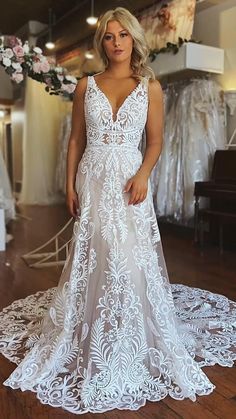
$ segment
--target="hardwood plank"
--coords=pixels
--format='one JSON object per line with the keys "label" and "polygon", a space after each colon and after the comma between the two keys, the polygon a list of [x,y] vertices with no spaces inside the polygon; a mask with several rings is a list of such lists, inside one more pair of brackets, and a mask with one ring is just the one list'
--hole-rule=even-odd
{"label": "hardwood plank", "polygon": [[215,391],[219,393],[224,397],[228,399],[230,399],[236,396],[236,388],[235,373],[231,378],[229,368],[217,367],[213,367],[215,368],[207,368],[207,375],[212,382],[216,385],[216,387]]}
{"label": "hardwood plank", "polygon": [[20,401],[18,399],[16,393],[15,394],[7,388],[5,387],[1,387],[0,392],[0,415],[1,419],[32,419],[26,412]]}
{"label": "hardwood plank", "polygon": [[224,397],[219,393],[215,390],[214,392],[204,399],[204,401],[199,398],[199,404],[203,405],[208,408],[211,412],[217,415],[221,418],[228,419],[232,419],[236,417],[236,401],[232,399],[230,400],[229,400]]}
{"label": "hardwood plank", "polygon": [[141,418],[146,419],[176,419],[181,418],[181,417],[162,401],[158,401],[160,402],[147,402],[146,406],[140,409],[141,417]]}
{"label": "hardwood plank", "polygon": [[[202,406],[198,401],[194,402],[190,400],[175,400],[169,397],[164,400],[164,403],[169,407],[175,412],[180,415],[181,418],[188,419],[198,419],[202,418],[207,419],[215,419],[221,417],[211,412],[211,410],[204,404],[204,400]],[[203,398],[210,397],[208,396],[200,396],[202,397],[198,397],[198,399]]]}

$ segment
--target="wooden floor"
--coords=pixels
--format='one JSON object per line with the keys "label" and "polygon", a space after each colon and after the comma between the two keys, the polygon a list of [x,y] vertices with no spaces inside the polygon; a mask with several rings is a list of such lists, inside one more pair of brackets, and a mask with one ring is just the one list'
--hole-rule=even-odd
{"label": "wooden floor", "polygon": [[[12,229],[14,240],[9,244],[6,252],[0,252],[0,309],[8,305],[16,299],[22,298],[39,290],[43,290],[57,285],[61,269],[57,268],[32,269],[26,266],[20,256],[46,241],[62,226],[69,217],[64,206],[55,206],[53,207],[21,207],[21,213],[29,217],[29,219],[20,218],[13,222]],[[236,257],[235,252],[229,251],[220,256],[217,248],[206,247],[203,256],[194,245],[191,235],[183,231],[162,225],[160,227],[165,255],[171,282],[181,283],[210,290],[214,292],[221,293],[236,301]],[[208,376],[216,385],[216,389],[211,395],[199,397],[195,403],[188,400],[176,401],[167,396],[162,402],[149,403],[135,412],[114,410],[110,412],[98,415],[90,414],[80,415],[85,419],[97,417],[104,419],[160,419],[164,418],[207,419],[219,418],[224,419],[236,419],[236,366],[232,368],[224,368],[216,366],[204,368]],[[67,419],[77,417],[63,410],[43,405],[37,400],[35,394],[28,391],[13,390],[1,384],[16,367],[0,355],[0,419]]]}

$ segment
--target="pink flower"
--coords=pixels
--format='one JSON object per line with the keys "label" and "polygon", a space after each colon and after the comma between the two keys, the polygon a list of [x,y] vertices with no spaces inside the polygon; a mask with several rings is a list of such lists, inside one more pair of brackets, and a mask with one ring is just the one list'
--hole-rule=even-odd
{"label": "pink flower", "polygon": [[20,83],[23,79],[23,74],[21,73],[16,72],[14,73],[13,73],[11,77],[13,81],[14,80],[16,83]]}
{"label": "pink flower", "polygon": [[61,89],[65,91],[70,94],[73,93],[76,87],[76,85],[71,83],[72,84],[62,84]]}
{"label": "pink flower", "polygon": [[40,73],[41,71],[41,64],[38,60],[38,62],[34,62],[33,65],[33,71],[36,73]]}
{"label": "pink flower", "polygon": [[16,46],[17,45],[22,45],[22,43],[20,39],[14,36],[8,36],[7,35],[6,40],[7,45],[8,45],[12,48]]}
{"label": "pink flower", "polygon": [[44,61],[40,63],[40,68],[43,73],[47,73],[50,69],[50,65],[47,60]]}
{"label": "pink flower", "polygon": [[23,50],[22,46],[18,45],[14,47],[13,46],[13,51],[17,57],[21,57],[24,56],[24,48]]}

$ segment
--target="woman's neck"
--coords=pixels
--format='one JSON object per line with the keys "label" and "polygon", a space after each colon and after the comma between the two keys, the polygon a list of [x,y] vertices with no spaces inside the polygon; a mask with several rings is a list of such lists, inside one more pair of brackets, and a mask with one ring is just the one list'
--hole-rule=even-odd
{"label": "woman's neck", "polygon": [[133,71],[130,65],[130,63],[113,63],[109,63],[109,64],[106,70],[107,74],[109,74],[111,77],[119,79],[124,78],[131,77],[133,73]]}

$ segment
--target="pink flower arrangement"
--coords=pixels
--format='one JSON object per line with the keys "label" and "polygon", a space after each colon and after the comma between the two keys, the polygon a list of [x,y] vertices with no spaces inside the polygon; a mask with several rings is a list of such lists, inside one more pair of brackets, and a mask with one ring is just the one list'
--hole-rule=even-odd
{"label": "pink flower arrangement", "polygon": [[40,65],[41,72],[46,73],[50,71],[50,65],[47,60],[45,60],[41,62]]}
{"label": "pink flower arrangement", "polygon": [[38,47],[30,47],[27,41],[22,45],[21,39],[11,36],[4,38],[5,47],[0,44],[0,65],[2,65],[7,73],[14,82],[19,83],[23,81],[26,75],[38,81],[46,84],[45,90],[52,94],[57,94],[69,96],[73,93],[76,87],[77,81],[76,77],[70,75],[66,75],[66,71],[64,68],[57,66],[50,60],[42,54],[42,50]]}
{"label": "pink flower arrangement", "polygon": [[17,46],[13,47],[13,49],[12,49],[16,57],[23,57],[25,53],[23,47],[20,45],[15,45]]}
{"label": "pink flower arrangement", "polygon": [[38,60],[38,62],[33,62],[32,68],[34,72],[39,74],[40,72],[41,74],[41,64]]}

